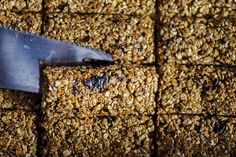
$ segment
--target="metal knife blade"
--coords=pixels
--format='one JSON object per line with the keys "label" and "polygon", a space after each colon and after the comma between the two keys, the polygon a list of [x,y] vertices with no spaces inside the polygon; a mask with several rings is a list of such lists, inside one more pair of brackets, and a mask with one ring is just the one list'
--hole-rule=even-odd
{"label": "metal knife blade", "polygon": [[87,58],[97,60],[108,61],[112,61],[112,56],[109,54],[102,51],[89,48],[81,46],[73,45],[65,42],[49,39],[31,34],[9,29],[8,28],[0,27],[0,88],[17,90],[35,93],[40,93],[40,67],[39,62],[42,61],[48,65],[53,65],[53,64],[62,62],[65,63],[70,63],[83,62],[83,59]]}

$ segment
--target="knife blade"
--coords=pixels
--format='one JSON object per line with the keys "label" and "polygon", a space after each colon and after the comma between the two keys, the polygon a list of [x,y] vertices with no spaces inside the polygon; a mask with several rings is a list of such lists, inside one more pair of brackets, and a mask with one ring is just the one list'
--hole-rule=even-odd
{"label": "knife blade", "polygon": [[36,93],[41,93],[40,84],[40,63],[42,62],[48,65],[60,64],[61,63],[70,65],[70,63],[82,63],[84,59],[88,59],[105,61],[112,61],[112,56],[109,54],[102,51],[82,46],[70,44],[65,42],[46,38],[41,36],[33,35],[32,34],[9,29],[8,28],[0,27],[0,88],[7,89]]}

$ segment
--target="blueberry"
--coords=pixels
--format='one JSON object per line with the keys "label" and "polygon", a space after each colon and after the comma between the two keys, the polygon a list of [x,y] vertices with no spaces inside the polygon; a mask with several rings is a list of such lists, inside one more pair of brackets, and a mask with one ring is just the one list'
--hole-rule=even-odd
{"label": "blueberry", "polygon": [[113,25],[114,24],[118,24],[120,21],[120,20],[115,18],[113,19],[112,20]]}
{"label": "blueberry", "polygon": [[143,46],[141,44],[138,49],[138,51],[141,51],[139,52],[143,51]]}
{"label": "blueberry", "polygon": [[90,36],[86,36],[83,38],[79,40],[82,42],[88,42],[90,40]]}
{"label": "blueberry", "polygon": [[166,45],[169,46],[173,43],[172,39],[167,39],[165,42]]}
{"label": "blueberry", "polygon": [[116,117],[114,116],[109,116],[108,118],[107,116],[108,126],[109,128],[113,127],[113,123],[116,119]]}
{"label": "blueberry", "polygon": [[219,83],[218,79],[215,78],[212,83],[212,87],[215,88],[216,88]]}
{"label": "blueberry", "polygon": [[90,90],[97,89],[101,92],[106,90],[108,82],[109,76],[105,74],[101,75],[103,76],[94,76],[89,79],[90,80],[86,80],[85,79],[84,84],[90,88]]}
{"label": "blueberry", "polygon": [[78,82],[76,81],[74,81],[73,85],[73,89],[72,93],[75,95],[78,94],[79,91],[78,90],[77,85],[78,87]]}
{"label": "blueberry", "polygon": [[221,134],[225,132],[227,128],[227,125],[225,121],[220,121],[217,123],[215,123],[213,129],[215,133],[217,133]]}

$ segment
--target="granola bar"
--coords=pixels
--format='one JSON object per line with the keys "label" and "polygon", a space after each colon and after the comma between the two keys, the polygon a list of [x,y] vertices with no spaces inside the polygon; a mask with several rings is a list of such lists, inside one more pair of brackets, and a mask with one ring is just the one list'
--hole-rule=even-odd
{"label": "granola bar", "polygon": [[37,110],[39,106],[37,100],[37,96],[38,95],[24,92],[13,91],[11,90],[0,89],[0,109],[20,109],[29,111],[33,111]]}
{"label": "granola bar", "polygon": [[235,0],[159,0],[158,4],[160,4],[158,6],[160,21],[170,21],[175,17],[179,17],[186,16],[190,17],[194,16],[199,17],[209,17],[218,19],[223,18],[221,19],[228,18],[236,18],[236,4]]}
{"label": "granola bar", "polygon": [[157,119],[158,130],[157,137],[157,144],[158,156],[166,157],[173,156],[179,157],[186,156],[208,156],[212,157],[219,156],[234,156],[236,153],[236,139],[235,135],[236,127],[236,118],[218,117],[192,116],[188,115],[160,115]]}
{"label": "granola bar", "polygon": [[16,111],[1,111],[0,114],[0,156],[34,156],[36,155],[37,147],[36,148],[37,142],[37,135],[35,123],[36,115],[33,113],[27,113],[23,111],[18,110]]}
{"label": "granola bar", "polygon": [[37,33],[40,33],[41,29],[42,22],[41,18],[41,14],[37,13],[17,13],[6,11],[0,11],[0,26],[9,27],[13,29],[17,29],[23,31],[39,34]]}
{"label": "granola bar", "polygon": [[158,54],[160,63],[171,62],[175,62],[181,64],[188,64],[186,63],[198,64],[205,65],[203,64],[220,65],[225,65],[227,64],[232,65],[236,65],[236,27],[236,20],[222,19],[217,19],[196,18],[185,17],[181,18],[175,18],[170,22],[164,23],[159,26],[160,28],[161,40],[159,44]]}
{"label": "granola bar", "polygon": [[88,46],[93,48],[100,49],[112,54],[115,61],[120,62],[137,63],[152,63],[155,61],[154,52],[154,44],[153,37],[154,25],[153,21],[150,17],[146,16],[140,17],[134,17],[122,15],[100,15],[96,14],[78,15],[70,15],[62,13],[56,13],[52,14],[47,14],[46,20],[44,28],[44,35],[49,37],[63,40],[77,44]]}
{"label": "granola bar", "polygon": [[169,64],[161,67],[160,81],[159,106],[157,109],[159,113],[177,113],[204,114],[231,115],[236,115],[236,76],[236,72],[235,68],[214,67],[212,66],[208,67],[202,66],[193,66],[189,67],[184,65],[180,66],[173,65]]}
{"label": "granola bar", "polygon": [[124,1],[116,0],[73,0],[67,1],[69,0],[46,0],[45,3],[45,7],[48,12],[69,12],[76,13],[74,12],[87,13],[93,13],[114,14],[133,14],[131,15],[138,14],[153,15],[155,11],[155,0],[144,0],[140,1],[136,0],[132,1],[128,1],[122,0]]}
{"label": "granola bar", "polygon": [[150,117],[146,116],[128,116],[124,117],[120,116],[103,116],[105,117],[77,118],[79,117],[65,118],[53,118],[45,119],[43,123],[43,128],[44,132],[43,134],[42,141],[41,156],[150,156],[151,152],[153,148],[152,143],[152,136],[154,129],[153,123]]}
{"label": "granola bar", "polygon": [[0,3],[0,10],[5,10],[12,11],[10,10],[17,11],[41,11],[42,7],[42,0],[1,0]]}
{"label": "granola bar", "polygon": [[47,67],[43,72],[45,84],[43,86],[44,96],[42,106],[42,112],[48,116],[53,117],[55,113],[62,113],[68,117],[73,116],[88,117],[86,116],[112,115],[110,116],[135,114],[136,115],[153,115],[155,111],[155,95],[157,91],[157,80],[158,78],[155,67],[149,67],[133,65],[122,66],[116,65],[111,66],[89,67],[81,66],[83,67],[54,67],[56,68]]}

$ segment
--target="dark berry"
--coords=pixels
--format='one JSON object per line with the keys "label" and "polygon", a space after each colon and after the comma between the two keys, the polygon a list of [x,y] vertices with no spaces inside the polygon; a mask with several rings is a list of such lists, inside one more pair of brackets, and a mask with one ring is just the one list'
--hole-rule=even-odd
{"label": "dark berry", "polygon": [[109,76],[105,74],[101,76],[94,76],[89,79],[90,80],[86,80],[85,79],[84,84],[90,88],[90,90],[97,89],[101,92],[106,90],[108,82]]}
{"label": "dark berry", "polygon": [[90,36],[86,36],[83,38],[79,40],[82,42],[88,42],[90,40]]}
{"label": "dark berry", "polygon": [[215,123],[213,129],[215,133],[217,133],[221,134],[225,132],[227,128],[227,125],[225,121],[220,121],[217,123]]}

